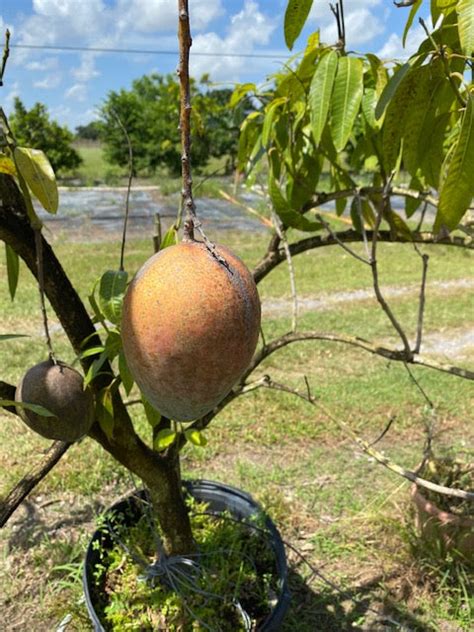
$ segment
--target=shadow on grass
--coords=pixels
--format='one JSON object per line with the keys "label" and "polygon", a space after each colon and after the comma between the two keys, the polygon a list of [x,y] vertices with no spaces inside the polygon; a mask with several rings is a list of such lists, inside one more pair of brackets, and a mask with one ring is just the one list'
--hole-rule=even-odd
{"label": "shadow on grass", "polygon": [[299,573],[290,569],[288,577],[291,594],[290,607],[279,632],[355,632],[388,632],[394,630],[400,630],[404,632],[435,632],[435,628],[419,620],[415,613],[401,612],[403,605],[397,611],[396,606],[384,603],[383,596],[377,596],[380,578],[376,579],[340,593],[325,585],[310,587]]}

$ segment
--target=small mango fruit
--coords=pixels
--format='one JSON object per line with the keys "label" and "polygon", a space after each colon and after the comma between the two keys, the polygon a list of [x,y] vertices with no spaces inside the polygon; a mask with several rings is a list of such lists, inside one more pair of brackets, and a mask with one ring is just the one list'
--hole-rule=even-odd
{"label": "small mango fruit", "polygon": [[45,438],[70,442],[76,441],[88,432],[94,420],[94,403],[92,394],[89,388],[84,389],[82,375],[73,368],[64,363],[47,360],[30,368],[23,377],[16,390],[15,399],[18,403],[41,405],[55,416],[43,416],[23,407],[17,407],[18,414],[29,427]]}
{"label": "small mango fruit", "polygon": [[212,252],[200,241],[187,241],[164,249],[153,256],[142,266],[129,286],[124,301],[121,332],[126,360],[133,377],[149,402],[163,415],[174,420],[190,421],[201,417],[213,409],[230,391],[249,365],[259,338],[261,309],[257,289],[250,271],[238,257],[225,247],[217,245]]}

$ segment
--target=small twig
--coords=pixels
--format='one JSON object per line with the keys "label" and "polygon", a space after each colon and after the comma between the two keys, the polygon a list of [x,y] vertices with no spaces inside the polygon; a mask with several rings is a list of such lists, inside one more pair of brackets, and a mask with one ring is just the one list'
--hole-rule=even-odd
{"label": "small twig", "polygon": [[119,270],[124,271],[124,255],[126,240],[126,235],[129,212],[129,204],[133,174],[133,149],[130,137],[126,128],[121,119],[116,111],[111,110],[112,114],[116,120],[124,135],[128,146],[128,153],[129,161],[128,165],[129,169],[128,178],[128,182],[126,196],[125,211],[123,229],[121,244],[121,248]]}
{"label": "small twig", "polygon": [[429,255],[421,253],[417,246],[415,244],[415,249],[422,259],[422,277],[420,289],[419,303],[417,325],[417,329],[416,340],[414,350],[414,354],[419,354],[421,348],[423,328],[425,304],[426,281],[429,259]]}
{"label": "small twig", "polygon": [[40,229],[35,229],[34,232],[35,237],[36,257],[38,280],[38,285],[40,297],[40,302],[43,321],[43,326],[50,358],[56,365],[56,360],[52,345],[48,324],[48,320],[45,299],[44,276],[43,253],[42,235]]}
{"label": "small twig", "polygon": [[389,420],[386,426],[379,436],[373,441],[369,444],[368,443],[369,447],[372,447],[382,440],[385,435],[387,434],[391,427],[393,423],[396,419],[396,415],[392,415]]}
{"label": "small twig", "polygon": [[363,215],[362,210],[362,202],[360,192],[358,192],[355,197],[357,204],[357,210],[361,226],[362,237],[363,239],[366,255],[368,262],[370,259],[370,252],[366,229]]}
{"label": "small twig", "polygon": [[9,47],[10,33],[9,29],[6,29],[5,36],[5,41],[3,53],[2,62],[0,70],[0,87],[4,86],[3,79],[5,70],[7,62],[9,55]]}
{"label": "small twig", "polygon": [[444,70],[447,78],[455,94],[458,101],[463,108],[465,108],[467,104],[466,100],[464,98],[461,94],[457,85],[450,71],[448,61],[446,57],[445,52],[443,45],[438,45],[434,39],[427,26],[423,18],[419,18],[419,22],[422,27],[427,35],[442,61]]}
{"label": "small twig", "polygon": [[154,216],[154,223],[155,231],[153,236],[153,240],[154,252],[157,253],[160,249],[162,239],[161,218],[160,213],[156,212]]}
{"label": "small twig", "polygon": [[40,463],[15,485],[0,503],[0,528],[4,526],[10,517],[28,495],[37,485],[51,470],[55,466],[72,444],[58,441],[55,441],[51,446],[45,456]]}
{"label": "small twig", "polygon": [[178,36],[179,40],[179,67],[177,71],[180,82],[180,123],[182,154],[181,160],[182,166],[182,205],[185,210],[184,233],[183,240],[188,241],[194,241],[194,230],[197,226],[196,210],[192,190],[192,181],[190,157],[191,139],[190,127],[191,123],[191,113],[189,67],[189,55],[192,42],[190,29],[188,0],[178,0],[179,20]]}
{"label": "small twig", "polygon": [[356,259],[365,264],[370,265],[370,261],[361,256],[354,251],[338,238],[337,234],[332,230],[328,222],[325,221],[320,214],[316,214],[315,216],[317,220],[321,223],[328,232],[333,239],[349,254]]}
{"label": "small twig", "polygon": [[379,208],[373,233],[370,263],[372,274],[374,291],[378,302],[394,328],[401,338],[404,348],[407,361],[413,357],[409,342],[405,333],[382,294],[380,287],[378,275],[377,250],[378,233],[383,216],[389,203],[390,188],[394,173],[392,173],[384,188],[382,203]]}
{"label": "small twig", "polygon": [[272,212],[272,216],[275,228],[276,231],[283,245],[283,246],[287,260],[289,274],[293,308],[292,315],[292,331],[295,332],[297,328],[298,308],[298,300],[294,267],[288,242],[284,230],[283,225],[280,219],[273,210]]}
{"label": "small twig", "polygon": [[432,410],[434,410],[434,405],[432,401],[429,397],[426,392],[422,387],[420,383],[414,375],[410,368],[406,362],[403,363],[408,373],[411,380],[419,391],[425,400],[428,406]]}
{"label": "small twig", "polygon": [[414,231],[416,233],[421,231],[424,220],[428,206],[428,202],[426,201],[425,201],[420,215],[420,219],[418,224]]}

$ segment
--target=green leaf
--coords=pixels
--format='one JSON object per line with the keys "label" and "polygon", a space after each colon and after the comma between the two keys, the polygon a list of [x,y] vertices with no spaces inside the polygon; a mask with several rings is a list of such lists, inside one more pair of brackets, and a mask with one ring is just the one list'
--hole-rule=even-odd
{"label": "green leaf", "polygon": [[273,130],[273,123],[275,114],[278,107],[287,101],[287,97],[278,97],[269,104],[266,109],[264,121],[262,129],[262,144],[265,148],[268,144],[270,139],[270,135]]}
{"label": "green leaf", "polygon": [[322,57],[317,66],[311,82],[309,96],[310,115],[313,135],[317,146],[320,143],[323,130],[327,120],[336,72],[338,64],[338,56],[336,52],[332,50]]}
{"label": "green leaf", "polygon": [[166,231],[166,232],[162,239],[160,246],[160,251],[166,248],[178,243],[178,232],[174,224]]}
{"label": "green leaf", "polygon": [[463,117],[462,124],[459,136],[447,168],[447,174],[440,191],[438,211],[435,221],[434,230],[438,231],[443,227],[449,230],[455,229],[472,202],[474,194],[474,95],[469,93],[466,108]]}
{"label": "green leaf", "polygon": [[349,57],[341,57],[338,62],[337,74],[335,78],[331,106],[331,131],[335,147],[337,151],[342,151],[347,143],[349,139],[356,118],[359,110],[363,92],[363,64],[361,59]]}
{"label": "green leaf", "polygon": [[317,230],[322,227],[320,223],[310,221],[300,213],[294,210],[283,196],[274,178],[270,173],[269,186],[269,193],[275,213],[279,216],[285,226],[299,229],[300,230],[309,232]]}
{"label": "green leaf", "polygon": [[93,361],[86,374],[84,380],[84,388],[92,382],[99,373],[100,369],[107,360],[108,359],[108,355],[105,349],[97,359]]}
{"label": "green leaf", "polygon": [[377,120],[383,115],[387,106],[391,100],[401,82],[411,67],[409,63],[406,63],[397,70],[386,85],[380,97],[375,110],[375,116]]}
{"label": "green leaf", "polygon": [[405,47],[407,35],[412,25],[414,18],[420,7],[422,3],[422,0],[416,0],[416,2],[412,5],[405,27],[403,34],[402,41],[403,47]]}
{"label": "green leaf", "polygon": [[23,402],[17,402],[13,400],[0,399],[0,407],[12,406],[29,410],[41,416],[46,417],[55,417],[55,415],[44,407],[40,405]]}
{"label": "green leaf", "polygon": [[58,190],[54,172],[45,154],[40,150],[28,148],[16,147],[14,150],[14,159],[18,170],[26,182],[28,186],[48,213],[55,214],[58,208]]}
{"label": "green leaf", "polygon": [[145,397],[142,393],[141,397],[144,408],[145,414],[148,422],[153,429],[160,422],[161,418],[161,414],[152,405]]}
{"label": "green leaf", "polygon": [[256,85],[253,83],[246,83],[237,86],[237,87],[233,92],[230,99],[229,103],[229,107],[232,108],[234,107],[246,96],[248,92],[256,92]]}
{"label": "green leaf", "polygon": [[114,422],[114,414],[112,394],[112,390],[110,386],[100,391],[96,404],[96,415],[101,428],[106,435],[109,441],[113,438]]}
{"label": "green leaf", "polygon": [[90,347],[80,354],[80,359],[83,359],[91,356],[100,354],[101,353],[105,350],[105,346],[97,346],[93,347]]}
{"label": "green leaf", "polygon": [[12,339],[20,338],[25,337],[30,337],[29,335],[21,334],[0,334],[0,341],[4,341]]}
{"label": "green leaf", "polygon": [[460,0],[456,6],[456,10],[458,15],[458,25],[460,41],[463,52],[467,56],[474,54],[474,4],[473,0]]}
{"label": "green leaf", "polygon": [[126,290],[128,275],[126,271],[108,270],[101,277],[99,285],[99,307],[106,318],[112,323],[117,324],[120,322],[124,295]]}
{"label": "green leaf", "polygon": [[9,244],[5,243],[6,259],[9,292],[12,302],[14,299],[15,295],[18,284],[19,272],[19,258],[17,254]]}
{"label": "green leaf", "polygon": [[120,350],[118,358],[118,366],[119,372],[126,394],[129,395],[132,389],[134,383],[134,379],[129,369],[123,350]]}
{"label": "green leaf", "polygon": [[174,430],[170,429],[164,429],[159,431],[153,441],[153,448],[157,451],[161,451],[173,444],[176,438],[177,434]]}
{"label": "green leaf", "polygon": [[207,440],[203,433],[198,430],[193,430],[189,429],[184,431],[185,436],[188,441],[195,445],[199,447],[203,447],[207,445]]}
{"label": "green leaf", "polygon": [[291,50],[303,27],[306,21],[312,5],[313,0],[289,0],[285,13],[284,24],[284,32],[286,45]]}

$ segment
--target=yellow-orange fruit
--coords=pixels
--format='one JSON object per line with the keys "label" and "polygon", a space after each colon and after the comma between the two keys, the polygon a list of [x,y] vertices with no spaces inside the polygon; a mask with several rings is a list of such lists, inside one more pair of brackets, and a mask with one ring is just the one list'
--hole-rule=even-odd
{"label": "yellow-orange fruit", "polygon": [[216,246],[217,257],[210,252],[202,242],[184,242],[164,249],[150,258],[138,272],[128,288],[124,301],[122,320],[122,335],[124,351],[131,373],[148,400],[162,414],[174,420],[188,421],[201,417],[215,407],[229,392],[248,366],[255,350],[260,328],[260,303],[253,277],[243,262],[224,246]]}
{"label": "yellow-orange fruit", "polygon": [[74,442],[86,434],[91,427],[94,417],[93,397],[89,388],[83,390],[83,376],[70,366],[61,362],[54,363],[51,359],[34,366],[27,371],[16,389],[15,398],[16,402],[40,405],[46,409],[55,416],[43,416],[22,407],[17,407],[18,413],[30,428],[46,438],[70,442]]}

